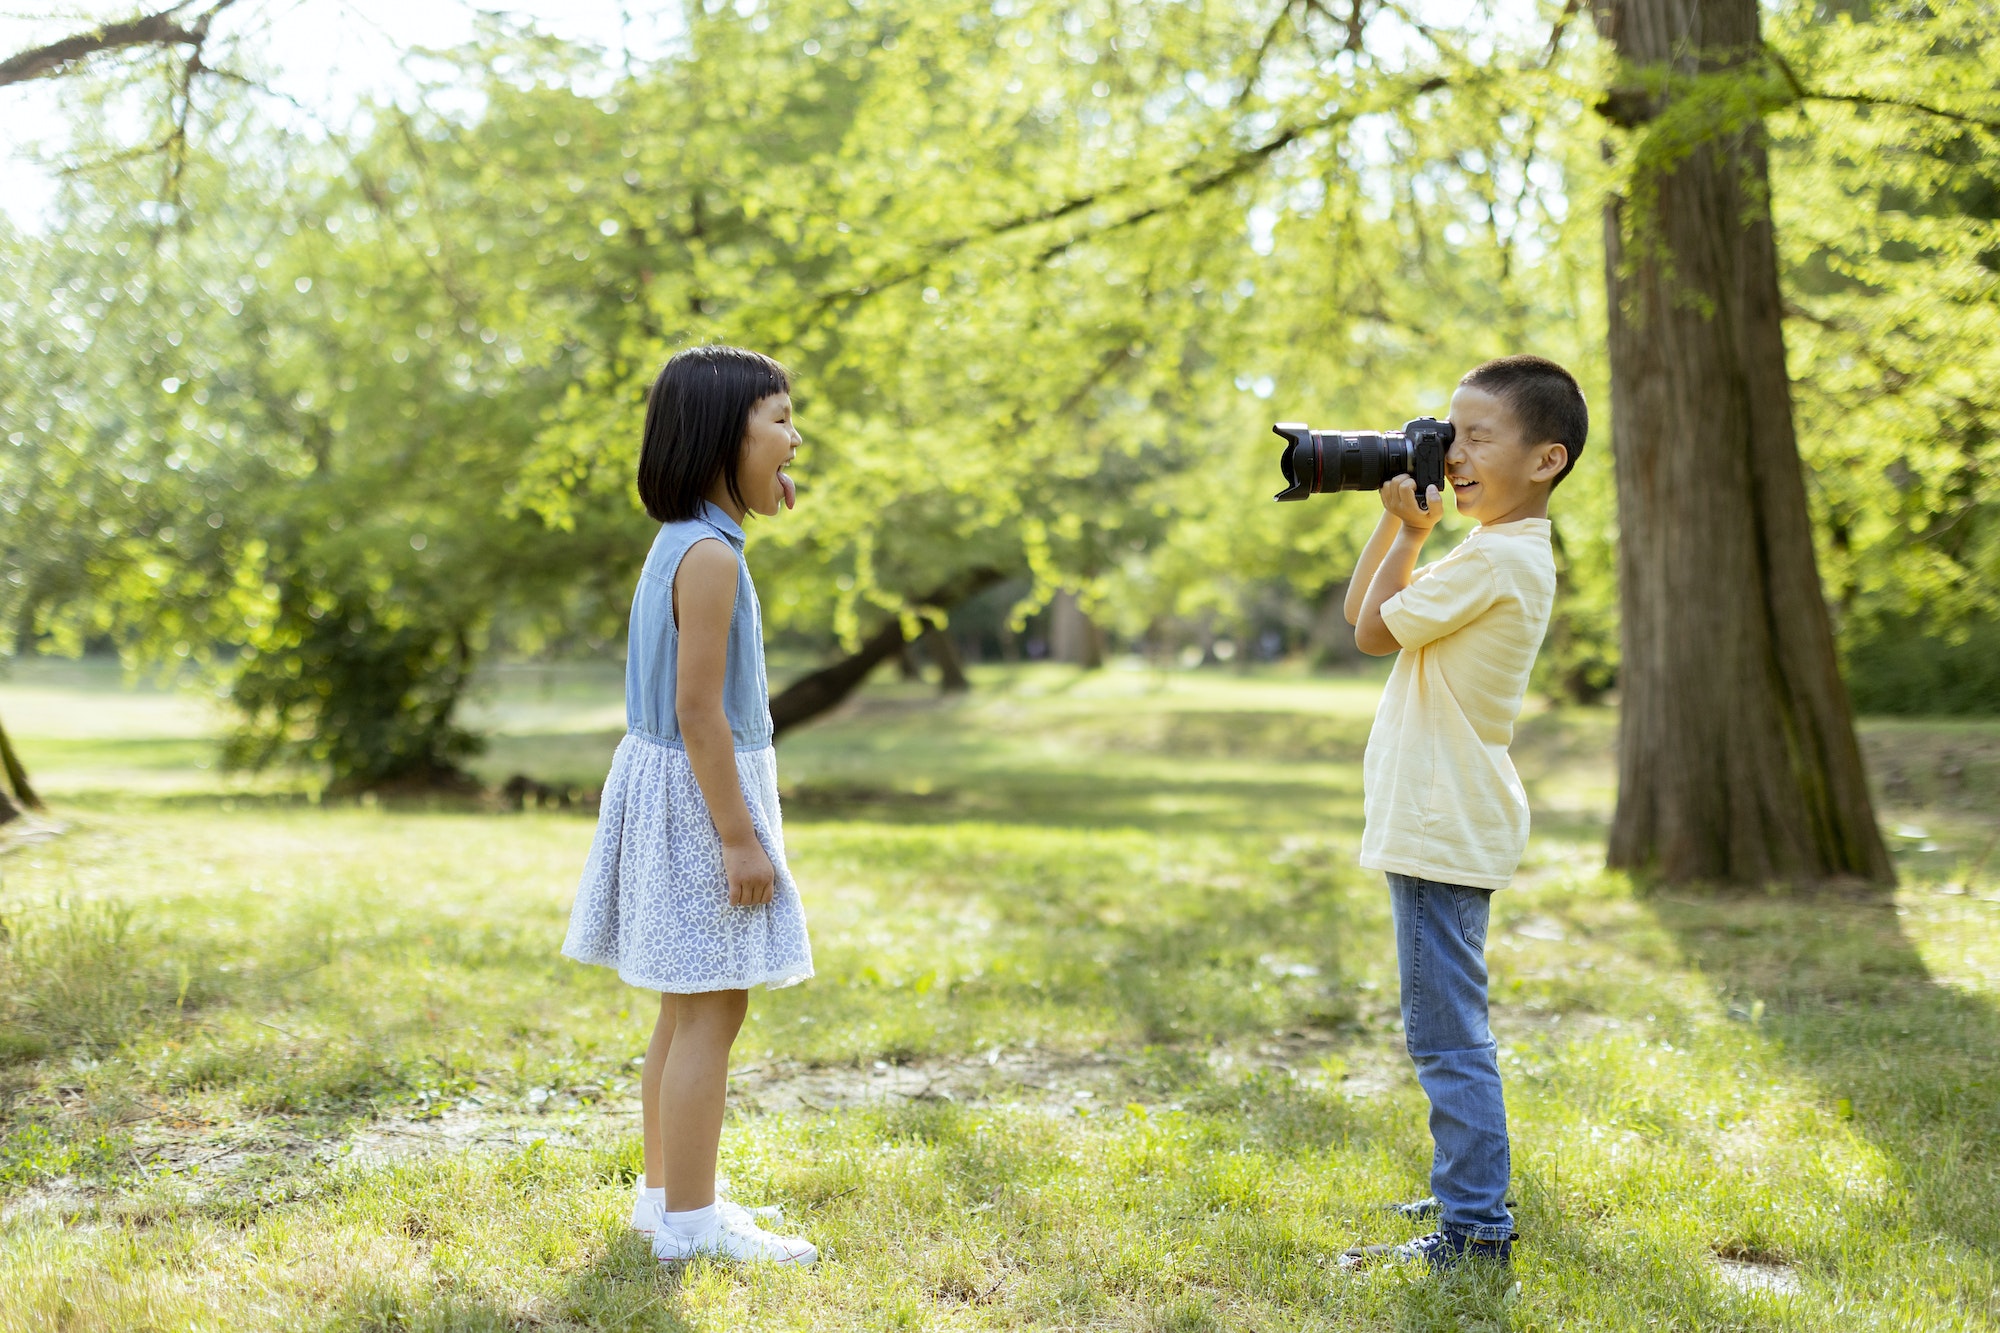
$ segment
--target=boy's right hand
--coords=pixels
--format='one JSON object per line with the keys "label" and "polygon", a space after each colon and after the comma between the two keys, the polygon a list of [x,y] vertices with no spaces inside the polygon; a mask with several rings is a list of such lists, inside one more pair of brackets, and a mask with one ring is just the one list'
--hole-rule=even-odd
{"label": "boy's right hand", "polygon": [[774,893],[775,869],[761,842],[754,838],[742,844],[725,843],[723,847],[723,862],[729,886],[729,902],[731,906],[758,906],[771,903]]}
{"label": "boy's right hand", "polygon": [[1427,531],[1439,522],[1443,513],[1441,492],[1436,486],[1427,488],[1426,497],[1427,508],[1418,508],[1414,479],[1407,473],[1384,484],[1380,491],[1380,498],[1386,512],[1407,526]]}

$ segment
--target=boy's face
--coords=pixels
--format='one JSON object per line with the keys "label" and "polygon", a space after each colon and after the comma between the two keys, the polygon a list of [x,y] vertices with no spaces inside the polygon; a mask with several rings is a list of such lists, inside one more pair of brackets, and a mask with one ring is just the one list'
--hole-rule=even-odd
{"label": "boy's face", "polygon": [[1460,386],[1452,397],[1449,416],[1455,436],[1444,465],[1458,512],[1487,525],[1546,515],[1548,494],[1554,479],[1567,461],[1568,449],[1561,443],[1528,440],[1512,408],[1504,399],[1476,387]]}

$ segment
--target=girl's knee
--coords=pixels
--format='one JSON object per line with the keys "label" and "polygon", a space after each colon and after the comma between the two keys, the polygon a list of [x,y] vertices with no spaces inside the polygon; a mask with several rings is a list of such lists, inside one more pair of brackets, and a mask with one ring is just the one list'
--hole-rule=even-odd
{"label": "girl's knee", "polygon": [[677,996],[676,1017],[679,1024],[695,1024],[706,1026],[729,1024],[740,1024],[747,1013],[748,990],[729,990],[682,995]]}

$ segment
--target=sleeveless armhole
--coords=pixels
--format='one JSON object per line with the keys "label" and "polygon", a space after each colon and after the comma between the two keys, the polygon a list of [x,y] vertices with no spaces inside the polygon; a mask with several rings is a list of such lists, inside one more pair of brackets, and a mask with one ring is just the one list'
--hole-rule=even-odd
{"label": "sleeveless armhole", "polygon": [[[700,537],[686,545],[674,559],[672,567],[664,573],[663,580],[668,588],[668,606],[670,623],[677,637],[679,632],[677,596],[677,582],[679,569],[691,552],[704,543],[713,542],[722,546],[736,557],[735,547],[718,535]],[[735,625],[738,604],[742,598],[733,595],[730,625]],[[737,563],[740,572],[741,562],[738,556]]]}

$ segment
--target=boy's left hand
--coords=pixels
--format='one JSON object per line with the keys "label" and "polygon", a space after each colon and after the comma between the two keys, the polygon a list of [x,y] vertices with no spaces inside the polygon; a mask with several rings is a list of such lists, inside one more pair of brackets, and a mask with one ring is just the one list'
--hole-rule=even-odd
{"label": "boy's left hand", "polygon": [[1427,488],[1426,501],[1428,508],[1418,508],[1414,479],[1406,473],[1382,485],[1380,496],[1384,510],[1408,526],[1426,531],[1437,524],[1443,516],[1442,496],[1438,487]]}

